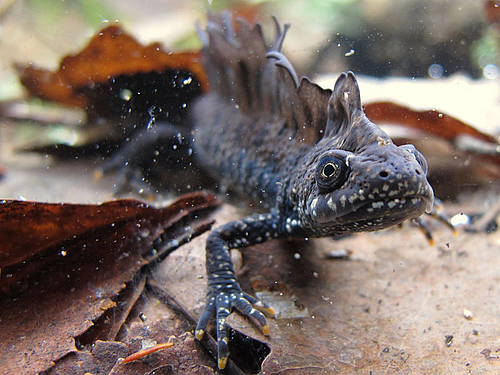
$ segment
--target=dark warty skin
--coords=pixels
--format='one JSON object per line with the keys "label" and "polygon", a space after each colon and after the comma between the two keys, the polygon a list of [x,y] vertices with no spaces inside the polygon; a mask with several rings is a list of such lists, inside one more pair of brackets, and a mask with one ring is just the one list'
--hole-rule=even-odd
{"label": "dark warty skin", "polygon": [[433,205],[433,191],[426,179],[427,167],[425,159],[412,145],[396,146],[384,132],[366,118],[362,110],[359,89],[353,73],[341,73],[332,91],[323,89],[306,78],[299,80],[292,66],[280,51],[287,28],[282,29],[276,21],[277,38],[272,46],[266,46],[259,24],[253,27],[238,19],[238,34],[233,29],[233,20],[228,16],[210,16],[205,31],[199,32],[203,45],[203,64],[208,74],[211,91],[194,104],[192,118],[194,123],[193,142],[198,160],[221,184],[244,197],[250,197],[267,211],[222,225],[210,233],[206,245],[206,267],[208,279],[208,301],[196,327],[196,338],[201,339],[211,318],[215,315],[218,351],[218,367],[224,369],[228,358],[228,339],[226,319],[233,308],[256,321],[267,335],[269,330],[264,314],[274,315],[273,309],[254,297],[242,291],[236,279],[229,251],[233,248],[243,248],[275,238],[296,238],[333,236],[345,233],[380,230],[430,211]]}

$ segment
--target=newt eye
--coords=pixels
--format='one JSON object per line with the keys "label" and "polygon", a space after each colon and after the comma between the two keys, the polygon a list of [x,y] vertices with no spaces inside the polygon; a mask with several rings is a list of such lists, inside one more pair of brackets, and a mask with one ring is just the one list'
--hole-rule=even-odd
{"label": "newt eye", "polygon": [[335,157],[331,156],[327,156],[322,159],[319,163],[316,170],[316,182],[319,189],[322,193],[331,191],[332,190],[339,186],[344,182],[346,177],[347,167],[343,161]]}

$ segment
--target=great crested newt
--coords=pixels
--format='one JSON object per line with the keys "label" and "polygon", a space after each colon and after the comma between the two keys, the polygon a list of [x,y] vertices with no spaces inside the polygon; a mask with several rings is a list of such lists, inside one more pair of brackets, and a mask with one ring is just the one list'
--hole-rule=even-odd
{"label": "great crested newt", "polygon": [[208,279],[208,299],[196,329],[196,338],[201,339],[210,320],[215,316],[218,354],[218,367],[223,370],[228,360],[228,333],[226,319],[233,308],[257,322],[266,335],[269,329],[263,312],[272,317],[273,309],[242,290],[236,277],[230,255],[230,248],[243,248],[272,239],[334,236],[345,233],[380,230],[419,216],[433,208],[434,193],[427,180],[427,163],[422,154],[412,145],[396,146],[385,132],[367,118],[362,109],[358,85],[353,72],[341,73],[332,90],[322,88],[305,77],[299,78],[291,64],[281,51],[288,24],[282,29],[275,19],[276,37],[271,46],[266,43],[260,25],[251,26],[242,20],[233,21],[229,15],[210,15],[205,29],[198,32],[203,43],[202,62],[208,76],[210,91],[202,95],[192,104],[191,117],[193,126],[192,141],[197,159],[206,171],[224,186],[256,202],[265,212],[227,223],[211,231],[206,242],[206,268]]}

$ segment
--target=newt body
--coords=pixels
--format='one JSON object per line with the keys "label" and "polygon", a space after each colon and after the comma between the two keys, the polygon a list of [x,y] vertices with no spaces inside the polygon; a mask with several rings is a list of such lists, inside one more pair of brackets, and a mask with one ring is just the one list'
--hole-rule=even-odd
{"label": "newt body", "polygon": [[280,51],[287,28],[282,30],[276,21],[276,40],[272,46],[266,46],[259,24],[252,28],[243,21],[238,21],[238,32],[234,31],[232,18],[211,16],[205,31],[200,33],[203,43],[203,64],[208,74],[211,91],[194,102],[192,117],[195,128],[193,142],[198,160],[221,184],[246,197],[250,197],[267,211],[223,225],[210,233],[206,246],[208,286],[208,302],[196,328],[196,338],[201,338],[211,317],[216,315],[219,368],[224,368],[228,357],[226,319],[233,307],[255,320],[265,333],[268,329],[264,315],[259,310],[273,315],[273,310],[241,290],[235,276],[229,252],[230,248],[242,248],[275,238],[332,236],[344,233],[379,230],[419,216],[433,207],[433,191],[426,179],[427,167],[425,159],[412,145],[396,146],[382,130],[368,120],[362,110],[358,85],[352,72],[340,74],[333,90],[323,89],[306,78],[299,80],[292,66]]}

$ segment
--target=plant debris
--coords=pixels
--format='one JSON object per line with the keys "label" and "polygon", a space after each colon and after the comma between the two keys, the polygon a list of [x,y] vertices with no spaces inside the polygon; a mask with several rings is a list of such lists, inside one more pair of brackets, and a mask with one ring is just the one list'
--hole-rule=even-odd
{"label": "plant debris", "polygon": [[[166,208],[155,208],[136,200],[120,200],[97,205],[67,204],[51,204],[17,201],[4,201],[0,206],[0,251],[2,272],[0,282],[1,290],[5,293],[1,296],[0,325],[0,340],[3,344],[0,350],[0,364],[10,373],[37,373],[51,368],[59,359],[78,351],[74,338],[86,333],[108,309],[120,307],[125,316],[114,321],[121,326],[133,307],[117,306],[119,293],[125,290],[127,283],[132,283],[134,288],[145,283],[136,280],[140,271],[157,260],[159,252],[154,249],[156,239],[163,237],[162,241],[181,239],[188,227],[191,238],[199,234],[196,228],[207,229],[202,220],[203,213],[217,203],[213,196],[201,193],[182,196]],[[115,338],[121,327],[112,327],[104,331],[108,337]],[[129,298],[137,300],[137,294],[132,293]]]}

